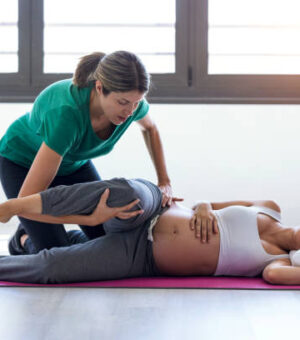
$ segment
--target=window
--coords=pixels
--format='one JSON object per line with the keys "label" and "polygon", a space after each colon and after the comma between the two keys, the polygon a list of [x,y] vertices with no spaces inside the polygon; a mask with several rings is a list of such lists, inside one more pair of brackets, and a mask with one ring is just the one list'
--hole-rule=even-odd
{"label": "window", "polygon": [[180,0],[87,0],[83,2],[79,0],[0,0],[0,101],[32,101],[41,90],[54,81],[71,77],[79,58],[84,55],[96,51],[110,52],[116,50],[129,50],[139,55],[146,67],[151,72],[153,85],[148,97],[150,101],[167,103],[228,102],[234,103],[277,102],[300,103],[300,81],[300,26],[298,22],[299,0]]}
{"label": "window", "polygon": [[134,52],[141,58],[150,73],[175,73],[175,8],[175,0],[157,0],[147,1],[133,0],[129,1],[119,0],[102,1],[96,0],[85,0],[85,6],[82,5],[82,0],[72,0],[72,11],[70,11],[70,1],[54,0],[44,0],[44,73],[73,72],[80,57],[88,52],[99,51],[109,53],[118,50],[126,50]]}
{"label": "window", "polygon": [[[151,2],[142,0],[109,0],[85,0],[83,5],[82,1],[76,0],[11,0],[15,7],[7,6],[7,0],[2,8],[5,20],[0,27],[5,28],[6,20],[14,31],[14,39],[8,38],[0,57],[9,59],[14,76],[0,71],[0,101],[32,101],[41,90],[51,83],[60,79],[71,78],[80,57],[91,52],[100,51],[107,53],[117,50],[129,50],[139,55],[146,67],[152,75],[153,86],[151,95],[161,97],[167,91],[184,87],[187,82],[187,32],[184,27],[185,23],[186,5],[177,0],[152,0]],[[9,20],[8,12],[14,13]]]}
{"label": "window", "polygon": [[300,29],[299,18],[300,4],[298,0],[287,0],[283,2],[274,0],[245,0],[241,1],[235,0],[209,0],[208,17],[209,26],[208,37],[208,74],[300,74],[300,46],[298,43],[300,36]]}
{"label": "window", "polygon": [[18,73],[18,10],[18,5],[17,0],[12,0],[8,2],[1,0],[0,3],[0,73]]}
{"label": "window", "polygon": [[300,28],[298,16],[300,6],[299,1],[295,0],[282,1],[278,0],[200,0],[198,10],[203,10],[208,14],[202,19],[206,22],[205,27],[198,27],[199,36],[207,43],[201,49],[202,57],[206,58],[205,65],[202,65],[202,75],[199,83],[209,101],[238,102],[299,102],[300,56],[300,46],[298,42],[300,38]]}

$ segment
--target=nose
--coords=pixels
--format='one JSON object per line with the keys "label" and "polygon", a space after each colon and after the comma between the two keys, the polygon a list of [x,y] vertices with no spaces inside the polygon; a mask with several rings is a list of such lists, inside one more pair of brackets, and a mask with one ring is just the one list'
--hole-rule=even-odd
{"label": "nose", "polygon": [[130,106],[125,109],[124,110],[124,114],[126,114],[126,116],[131,116],[132,115],[134,110],[134,106],[132,106],[134,105]]}

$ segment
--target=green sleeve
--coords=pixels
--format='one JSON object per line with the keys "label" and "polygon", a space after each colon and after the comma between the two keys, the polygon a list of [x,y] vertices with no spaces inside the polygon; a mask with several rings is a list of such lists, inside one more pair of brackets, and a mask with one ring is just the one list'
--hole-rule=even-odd
{"label": "green sleeve", "polygon": [[75,113],[73,109],[68,107],[63,106],[54,110],[47,111],[44,115],[39,128],[38,133],[43,139],[46,145],[62,156],[64,156],[76,141],[78,133],[78,126]]}
{"label": "green sleeve", "polygon": [[149,104],[146,99],[143,99],[138,106],[138,107],[134,113],[134,121],[136,121],[140,120],[146,116],[149,110]]}

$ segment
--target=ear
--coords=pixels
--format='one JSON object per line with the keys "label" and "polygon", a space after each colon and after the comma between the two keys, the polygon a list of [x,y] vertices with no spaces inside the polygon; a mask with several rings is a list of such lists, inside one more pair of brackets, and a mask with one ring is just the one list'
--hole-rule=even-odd
{"label": "ear", "polygon": [[102,85],[101,81],[97,80],[96,80],[95,84],[95,88],[96,92],[98,95],[102,94]]}

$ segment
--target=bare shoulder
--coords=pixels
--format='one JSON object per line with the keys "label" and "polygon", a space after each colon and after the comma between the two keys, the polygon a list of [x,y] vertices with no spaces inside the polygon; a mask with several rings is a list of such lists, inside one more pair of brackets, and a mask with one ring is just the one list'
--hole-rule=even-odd
{"label": "bare shoulder", "polygon": [[275,201],[271,200],[263,200],[259,201],[255,201],[254,204],[256,206],[260,206],[268,208],[278,212],[281,213],[281,211],[280,207]]}

